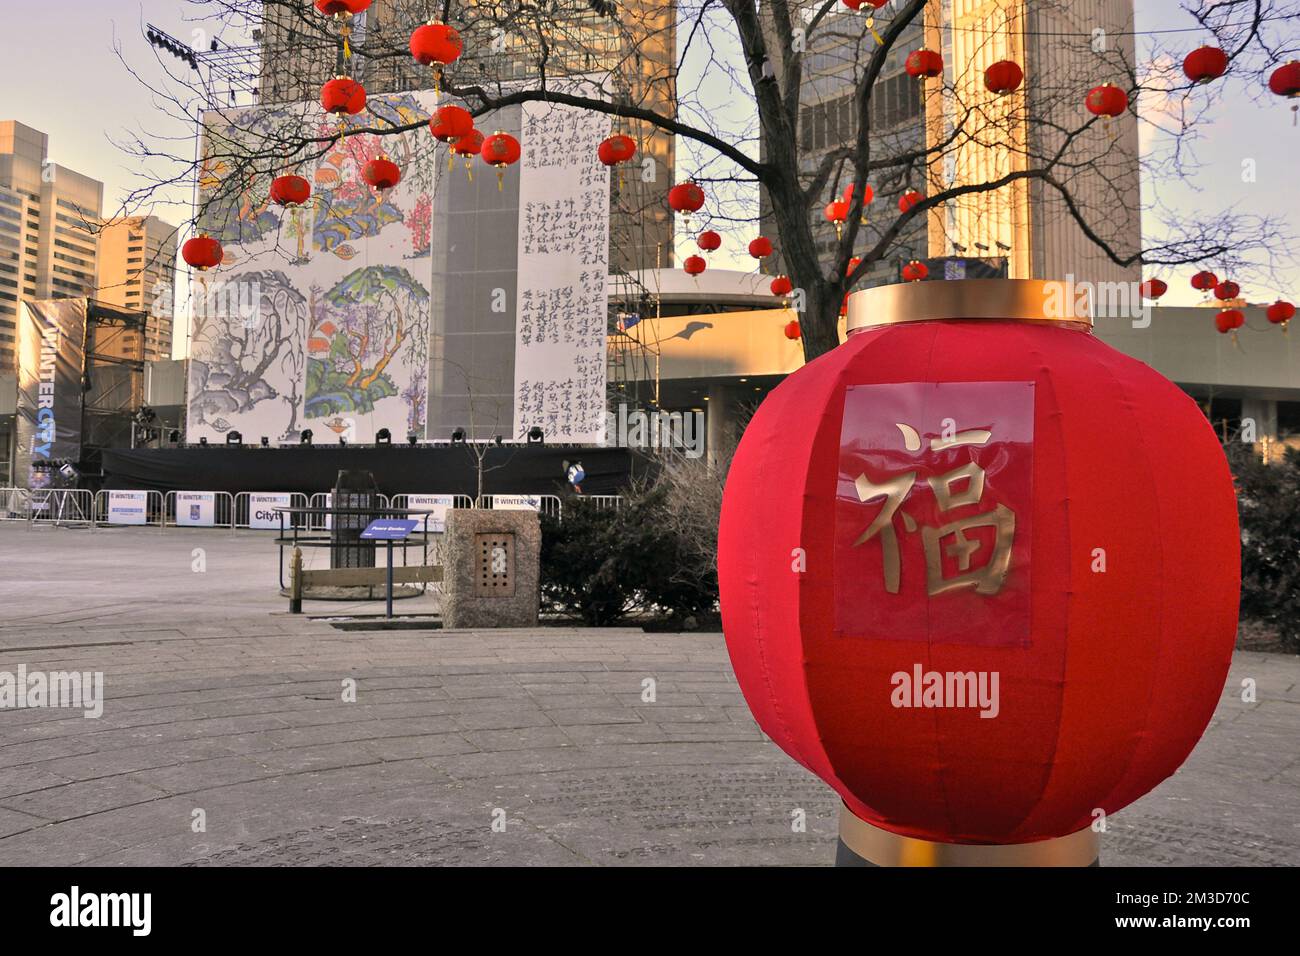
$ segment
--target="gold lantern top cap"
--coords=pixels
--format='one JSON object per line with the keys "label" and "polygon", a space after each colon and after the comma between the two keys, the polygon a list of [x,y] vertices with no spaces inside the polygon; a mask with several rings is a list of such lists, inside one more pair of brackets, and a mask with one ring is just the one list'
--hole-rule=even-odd
{"label": "gold lantern top cap", "polygon": [[962,279],[897,283],[856,291],[849,296],[846,330],[850,333],[868,328],[909,322],[947,320],[1009,320],[1059,324],[1071,328],[1090,329],[1093,323],[1092,285],[1073,281],[1014,279]]}

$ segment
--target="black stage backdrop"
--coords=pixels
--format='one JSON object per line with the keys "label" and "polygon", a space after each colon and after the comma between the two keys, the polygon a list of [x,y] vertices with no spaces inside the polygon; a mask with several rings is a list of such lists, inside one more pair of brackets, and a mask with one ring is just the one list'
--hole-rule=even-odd
{"label": "black stage backdrop", "polygon": [[[104,489],[217,491],[235,494],[248,491],[317,493],[332,490],[340,469],[372,471],[381,492],[388,495],[429,493],[475,495],[477,487],[477,462],[466,446],[412,447],[395,445],[387,447],[321,446],[264,449],[258,446],[103,450]],[[648,457],[625,448],[564,448],[522,444],[488,448],[485,463],[484,494],[569,494],[562,462],[580,460],[587,475],[581,487],[585,494],[617,494],[626,489],[631,478],[648,476],[655,465]]]}

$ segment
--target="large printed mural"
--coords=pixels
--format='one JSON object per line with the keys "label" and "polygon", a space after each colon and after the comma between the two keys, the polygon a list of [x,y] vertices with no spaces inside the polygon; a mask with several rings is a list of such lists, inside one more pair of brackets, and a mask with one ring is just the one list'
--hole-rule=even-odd
{"label": "large printed mural", "polygon": [[[200,193],[205,209],[198,227],[223,242],[224,265],[198,278],[192,289],[188,440],[220,440],[233,429],[251,440],[295,441],[306,427],[327,439],[333,434],[367,443],[381,427],[399,436],[424,433],[427,410],[431,207],[440,171],[431,140],[420,125],[434,107],[432,93],[405,93],[371,98],[365,125],[415,126],[411,132],[381,137],[358,132],[315,153],[295,171],[313,183],[313,197],[304,207],[283,209],[268,202],[271,170],[282,170],[284,164],[264,157],[268,138],[283,142],[287,133],[312,140],[337,129],[338,119],[324,115],[316,105],[223,111],[206,116]],[[378,193],[361,179],[363,165],[384,153],[403,169],[403,181],[393,190]]]}

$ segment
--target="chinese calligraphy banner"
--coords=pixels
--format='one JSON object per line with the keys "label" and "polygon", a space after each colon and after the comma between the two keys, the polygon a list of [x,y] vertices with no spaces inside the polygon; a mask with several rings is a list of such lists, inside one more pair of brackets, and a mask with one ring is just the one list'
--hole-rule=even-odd
{"label": "chinese calligraphy banner", "polygon": [[937,643],[1028,645],[1029,639],[1034,392],[1033,382],[961,382],[857,385],[846,390],[841,435],[835,523],[835,620],[840,635]]}

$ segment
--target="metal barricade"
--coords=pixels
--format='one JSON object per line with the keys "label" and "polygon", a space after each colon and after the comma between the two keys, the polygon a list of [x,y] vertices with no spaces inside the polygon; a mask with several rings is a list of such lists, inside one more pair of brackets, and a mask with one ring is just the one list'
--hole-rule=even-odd
{"label": "metal barricade", "polygon": [[617,510],[621,508],[623,501],[623,497],[619,495],[591,495],[587,496],[581,496],[575,500],[590,502],[591,506],[598,510]]}
{"label": "metal barricade", "polygon": [[123,489],[119,490],[104,490],[97,493],[94,500],[94,526],[149,526],[163,528],[165,515],[164,499],[162,493],[155,491]]}
{"label": "metal barricade", "polygon": [[[308,508],[308,497],[302,493],[258,492],[242,492],[234,496],[234,527],[238,529],[265,530],[281,531],[281,516],[276,507]],[[298,522],[305,522],[302,526],[305,530],[306,517],[300,513],[292,516],[293,527],[299,527]]]}
{"label": "metal barricade", "polygon": [[54,526],[83,525],[94,528],[95,494],[87,489],[36,489],[30,491],[27,503],[27,518],[29,527],[47,524]]}
{"label": "metal barricade", "polygon": [[30,491],[24,488],[8,487],[0,487],[0,521],[10,520],[19,521],[28,521],[28,505],[30,497]]}
{"label": "metal barricade", "polygon": [[[312,513],[306,516],[309,525],[308,530],[332,530],[332,516],[327,513]],[[328,509],[332,507],[333,497],[332,492],[324,492],[311,495],[308,506],[312,509]],[[379,493],[378,500],[381,507],[385,509],[394,507],[392,499],[385,495]]]}
{"label": "metal barricade", "polygon": [[166,494],[164,500],[164,523],[174,527],[215,528],[228,528],[234,531],[235,509],[235,497],[228,492],[172,491]]}
{"label": "metal barricade", "polygon": [[474,506],[483,509],[514,510],[536,510],[549,517],[562,518],[562,502],[558,496],[549,494],[537,495],[500,494],[500,495],[481,495]]}

